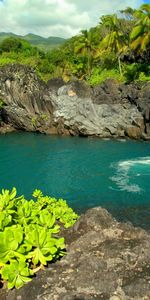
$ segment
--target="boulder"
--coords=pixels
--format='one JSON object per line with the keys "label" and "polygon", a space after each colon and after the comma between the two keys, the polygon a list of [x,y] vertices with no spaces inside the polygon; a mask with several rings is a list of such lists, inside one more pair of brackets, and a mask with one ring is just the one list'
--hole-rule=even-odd
{"label": "boulder", "polygon": [[135,126],[130,126],[132,127],[128,127],[126,130],[126,134],[129,138],[138,140],[138,139],[142,138],[142,135],[143,133],[140,128]]}

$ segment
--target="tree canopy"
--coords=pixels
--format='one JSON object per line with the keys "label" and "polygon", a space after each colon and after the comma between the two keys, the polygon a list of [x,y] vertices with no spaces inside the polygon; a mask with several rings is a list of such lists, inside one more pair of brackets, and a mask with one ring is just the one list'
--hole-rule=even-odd
{"label": "tree canopy", "polygon": [[92,28],[83,30],[77,35],[69,39],[62,45],[57,48],[47,52],[42,51],[35,47],[31,46],[29,42],[15,37],[9,37],[2,42],[0,46],[0,65],[8,63],[16,63],[28,64],[35,68],[39,76],[46,81],[55,77],[62,77],[65,81],[70,80],[75,77],[79,79],[85,79],[91,84],[97,84],[107,78],[113,78],[121,81],[144,80],[150,80],[150,4],[143,4],[140,8],[136,10],[129,7],[115,14],[102,16],[98,25]]}

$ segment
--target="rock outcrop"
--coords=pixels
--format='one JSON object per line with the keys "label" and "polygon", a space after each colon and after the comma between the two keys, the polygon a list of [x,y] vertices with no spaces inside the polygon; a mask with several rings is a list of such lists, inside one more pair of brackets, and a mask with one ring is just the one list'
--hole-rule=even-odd
{"label": "rock outcrop", "polygon": [[4,290],[0,290],[0,299],[5,300],[91,300],[95,299],[100,300],[150,300],[150,234],[142,229],[133,227],[130,223],[118,223],[106,210],[99,207],[88,210],[84,215],[82,215],[73,228],[62,233],[65,236],[67,244],[67,254],[62,260],[50,265],[44,270],[40,271],[32,281],[19,290],[14,290],[7,292]]}
{"label": "rock outcrop", "polygon": [[43,82],[39,80],[34,71],[30,68],[26,66],[14,65],[9,65],[11,66],[6,66],[0,69],[0,97],[3,102],[1,110],[2,120],[10,124],[14,127],[18,129],[30,131],[37,131],[44,132],[48,129],[52,127],[52,116],[53,110],[51,102],[50,94],[48,92],[47,87]]}
{"label": "rock outcrop", "polygon": [[150,139],[150,83],[124,85],[120,84],[113,80],[108,80],[97,87],[91,88],[84,82],[75,81],[71,83],[66,84],[60,79],[51,80],[46,84],[40,80],[35,73],[30,67],[18,65],[11,65],[0,68],[0,99],[4,102],[1,111],[1,117],[2,121],[11,125],[17,129],[54,134],[91,136],[123,138],[128,137],[135,139]]}

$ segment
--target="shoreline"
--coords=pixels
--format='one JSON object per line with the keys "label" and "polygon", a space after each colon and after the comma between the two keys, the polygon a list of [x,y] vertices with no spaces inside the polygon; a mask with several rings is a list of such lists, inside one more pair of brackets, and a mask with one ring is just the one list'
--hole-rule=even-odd
{"label": "shoreline", "polygon": [[89,135],[85,136],[77,135],[60,134],[54,133],[55,134],[45,132],[33,131],[23,130],[15,128],[11,125],[7,124],[3,124],[3,126],[0,126],[0,135],[3,135],[15,132],[17,133],[17,132],[21,133],[22,132],[33,133],[46,135],[50,136],[65,137],[69,137],[73,138],[75,137],[91,139],[97,139],[106,141],[113,140],[121,142],[131,141],[135,141],[148,142],[150,141],[150,137],[140,138],[137,139],[131,138],[127,136],[122,137],[109,136],[111,137],[103,137],[96,135]]}
{"label": "shoreline", "polygon": [[[120,139],[128,137],[137,140],[150,140],[150,83],[146,82],[142,84],[138,83],[134,83],[126,85],[120,83],[115,80],[109,79],[97,86],[91,88],[86,82],[76,80],[71,82],[65,83],[61,80],[55,79],[51,80],[46,84],[40,80],[30,67],[21,65],[9,65],[0,68],[0,97],[2,102],[2,106],[0,112],[0,116],[3,123],[9,124],[14,128],[25,131],[34,132],[39,132],[47,134],[78,136],[87,137],[87,136],[103,138],[115,138]],[[7,132],[7,129],[1,129],[4,133]]]}

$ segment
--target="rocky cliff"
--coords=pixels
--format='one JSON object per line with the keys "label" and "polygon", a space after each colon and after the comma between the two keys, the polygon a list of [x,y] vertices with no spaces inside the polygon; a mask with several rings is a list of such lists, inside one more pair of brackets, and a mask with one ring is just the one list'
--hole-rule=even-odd
{"label": "rocky cliff", "polygon": [[97,87],[91,88],[83,82],[75,81],[71,83],[65,84],[61,79],[51,80],[46,84],[40,80],[32,69],[26,66],[16,65],[9,65],[0,69],[0,81],[1,117],[1,127],[8,124],[17,129],[55,134],[91,136],[123,138],[128,137],[136,139],[150,139],[150,83],[143,83],[126,85],[120,84],[113,80],[108,80]]}
{"label": "rocky cliff", "polygon": [[3,300],[90,300],[150,300],[150,234],[139,228],[135,228],[130,224],[118,223],[105,209],[99,208],[94,208],[87,211],[77,222],[74,227],[62,233],[65,236],[67,244],[67,255],[61,261],[51,264],[45,270],[41,270],[31,282],[19,290],[14,290],[7,292],[4,290],[0,290],[0,299]]}

